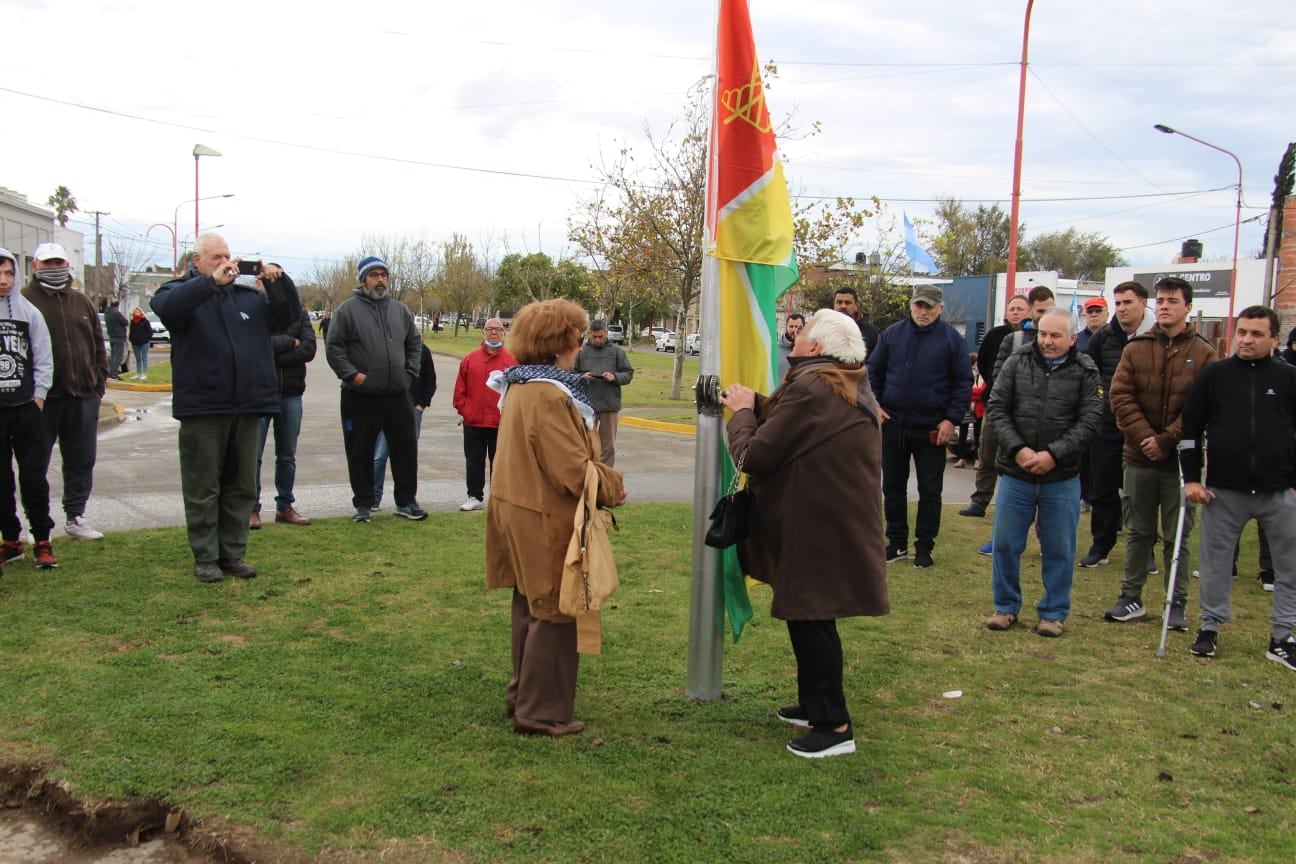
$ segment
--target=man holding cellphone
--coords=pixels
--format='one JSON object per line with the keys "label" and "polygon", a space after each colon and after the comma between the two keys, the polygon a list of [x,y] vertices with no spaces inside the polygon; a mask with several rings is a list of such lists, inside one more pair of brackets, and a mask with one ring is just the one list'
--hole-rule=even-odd
{"label": "man holding cellphone", "polygon": [[933,567],[932,551],[940,526],[946,446],[952,439],[971,399],[972,373],[966,340],[951,326],[940,319],[944,299],[939,286],[923,285],[915,287],[910,304],[910,317],[885,329],[867,360],[870,382],[879,404],[882,427],[882,468],[888,563],[908,558],[907,490],[911,458],[917,473],[919,500],[915,530],[915,568]]}
{"label": "man holding cellphone", "polygon": [[614,465],[617,420],[621,405],[621,388],[632,380],[634,372],[626,353],[621,347],[609,343],[606,321],[596,320],[590,324],[587,343],[576,358],[575,371],[586,379],[589,396],[595,410],[595,427],[599,435],[601,452],[599,461],[610,467]]}
{"label": "man holding cellphone", "polygon": [[201,582],[219,582],[227,576],[253,578],[257,570],[244,561],[251,513],[256,499],[256,469],[262,417],[279,413],[279,391],[270,333],[284,330],[302,314],[296,290],[283,279],[272,293],[252,272],[260,274],[259,262],[241,262],[231,257],[226,241],[215,233],[198,236],[189,273],[160,286],[150,304],[172,334],[173,415],[180,423],[179,439],[181,482],[189,544],[195,557],[194,576]]}

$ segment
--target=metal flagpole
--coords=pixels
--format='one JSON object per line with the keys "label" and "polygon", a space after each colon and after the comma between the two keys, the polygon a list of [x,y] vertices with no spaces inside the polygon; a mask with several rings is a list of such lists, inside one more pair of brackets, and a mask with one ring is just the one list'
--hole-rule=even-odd
{"label": "metal flagpole", "polygon": [[695,446],[695,464],[688,658],[686,693],[690,698],[705,702],[716,701],[722,697],[723,621],[724,617],[723,588],[720,576],[720,550],[706,546],[704,541],[709,515],[718,497],[719,484],[722,410],[717,401],[720,367],[718,278],[720,262],[711,253],[714,227],[711,223],[716,182],[713,149],[716,145],[715,89],[718,85],[718,50],[720,3],[714,3],[716,27],[712,44],[717,46],[713,61],[710,140],[708,145],[705,200],[707,208],[703,241],[704,263],[699,301],[700,329],[699,376],[695,385],[695,398],[698,410]]}

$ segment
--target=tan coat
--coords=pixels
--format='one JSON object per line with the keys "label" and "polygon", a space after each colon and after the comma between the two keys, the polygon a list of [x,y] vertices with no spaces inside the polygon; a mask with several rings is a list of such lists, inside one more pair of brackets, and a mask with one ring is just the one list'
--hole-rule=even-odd
{"label": "tan coat", "polygon": [[[1183,332],[1172,339],[1166,336],[1158,326],[1129,340],[1110,384],[1109,404],[1117,426],[1124,435],[1123,458],[1127,463],[1169,471],[1177,470],[1175,454],[1180,435],[1182,410],[1196,375],[1208,364],[1219,358],[1215,349],[1188,324]],[[1155,462],[1144,455],[1140,446],[1142,441],[1154,435],[1166,459]]]}
{"label": "tan coat", "polygon": [[[760,406],[760,419],[750,410],[736,412],[727,426],[734,461],[746,450],[745,465],[754,499],[750,536],[740,549],[749,574],[773,587],[772,617],[784,620],[831,620],[855,616],[875,616],[889,613],[883,532],[880,458],[881,437],[876,404],[864,369],[848,370],[829,360],[808,359],[793,364],[784,385]],[[825,372],[851,387],[857,405],[852,405],[821,376]]]}
{"label": "tan coat", "polygon": [[491,479],[490,501],[487,509],[486,580],[489,588],[515,587],[527,598],[530,614],[539,620],[570,624],[574,619],[558,612],[558,595],[577,504],[584,492],[587,463],[594,462],[599,475],[599,505],[611,506],[619,500],[623,486],[622,473],[597,462],[598,440],[587,428],[569,395],[547,380],[511,385],[505,398]]}

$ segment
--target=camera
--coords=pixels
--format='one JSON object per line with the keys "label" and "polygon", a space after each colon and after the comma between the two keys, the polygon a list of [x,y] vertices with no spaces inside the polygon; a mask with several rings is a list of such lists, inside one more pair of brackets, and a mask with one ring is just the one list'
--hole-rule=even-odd
{"label": "camera", "polygon": [[262,262],[258,260],[240,260],[238,263],[238,271],[240,275],[259,276],[262,270]]}

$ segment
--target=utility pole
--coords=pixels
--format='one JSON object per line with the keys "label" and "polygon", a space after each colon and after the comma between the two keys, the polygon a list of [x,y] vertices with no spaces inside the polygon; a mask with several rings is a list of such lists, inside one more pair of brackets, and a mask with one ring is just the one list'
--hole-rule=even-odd
{"label": "utility pole", "polygon": [[102,282],[102,236],[100,232],[100,216],[111,215],[108,211],[89,211],[95,216],[95,295],[106,293],[100,289]]}

